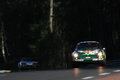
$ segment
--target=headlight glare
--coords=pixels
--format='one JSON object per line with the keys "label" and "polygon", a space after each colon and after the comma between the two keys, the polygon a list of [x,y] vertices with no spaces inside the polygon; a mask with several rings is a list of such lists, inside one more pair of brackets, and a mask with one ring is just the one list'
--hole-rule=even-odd
{"label": "headlight glare", "polygon": [[78,53],[74,53],[73,57],[74,55],[74,57],[78,57]]}
{"label": "headlight glare", "polygon": [[102,52],[100,52],[99,51],[98,56],[102,56]]}

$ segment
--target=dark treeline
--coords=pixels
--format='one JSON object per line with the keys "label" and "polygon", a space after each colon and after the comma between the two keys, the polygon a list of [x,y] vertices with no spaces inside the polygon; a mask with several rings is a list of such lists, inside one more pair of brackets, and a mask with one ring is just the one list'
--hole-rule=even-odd
{"label": "dark treeline", "polygon": [[[53,26],[53,42],[54,54],[51,51],[50,44],[51,46],[50,35],[49,24],[50,4],[50,0],[0,0],[0,30],[2,30],[2,26],[3,26],[3,31],[4,35],[2,35],[2,31],[0,33],[0,40],[2,43],[2,36],[4,36],[5,48],[5,52],[7,60],[7,64],[15,64],[17,68],[17,63],[19,62],[22,57],[37,57],[41,65],[41,69],[47,69],[51,68],[52,64],[53,63],[55,64],[54,68],[64,68],[71,67],[71,54],[74,50],[75,47],[77,43],[81,41],[92,40],[99,41],[102,45],[102,46],[106,48],[107,60],[118,59],[119,59],[120,55],[119,51],[120,43],[120,11],[120,1],[118,0],[54,0],[54,5]],[[2,53],[2,45],[0,42],[0,62],[4,64],[4,61]],[[10,67],[14,68],[13,66],[7,65]],[[52,62],[52,58],[53,58],[54,62]],[[51,57],[53,55],[55,56]]]}

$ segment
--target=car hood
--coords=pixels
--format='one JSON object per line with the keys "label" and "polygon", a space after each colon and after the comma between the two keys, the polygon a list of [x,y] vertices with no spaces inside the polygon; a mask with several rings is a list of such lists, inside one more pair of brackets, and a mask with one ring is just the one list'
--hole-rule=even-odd
{"label": "car hood", "polygon": [[91,49],[93,50],[89,49],[85,49],[87,50],[78,50],[77,53],[84,54],[94,54],[99,52],[101,50],[99,49]]}

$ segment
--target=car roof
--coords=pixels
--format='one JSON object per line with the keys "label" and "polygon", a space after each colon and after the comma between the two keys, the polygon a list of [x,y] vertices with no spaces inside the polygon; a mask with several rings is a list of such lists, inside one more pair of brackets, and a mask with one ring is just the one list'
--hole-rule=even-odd
{"label": "car roof", "polygon": [[30,59],[35,57],[24,57],[21,59]]}
{"label": "car roof", "polygon": [[25,57],[21,59],[21,61],[28,60],[38,60],[36,58],[32,57]]}
{"label": "car roof", "polygon": [[97,41],[81,41],[83,42],[79,42],[78,44],[85,43],[98,43],[99,45],[99,42]]}
{"label": "car roof", "polygon": [[31,57],[24,57],[20,60],[27,59],[35,59],[37,58]]}

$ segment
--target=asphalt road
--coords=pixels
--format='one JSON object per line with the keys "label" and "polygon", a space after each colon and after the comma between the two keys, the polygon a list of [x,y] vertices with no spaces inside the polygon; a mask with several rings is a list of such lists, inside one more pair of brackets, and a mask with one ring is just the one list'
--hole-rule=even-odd
{"label": "asphalt road", "polygon": [[106,63],[108,64],[104,67],[97,65],[92,64],[85,66],[81,68],[75,68],[67,69],[51,70],[42,70],[36,71],[32,70],[26,71],[21,71],[6,73],[1,73],[0,76],[0,80],[93,80],[95,79],[104,77],[114,75],[120,73],[120,60],[115,60],[117,61],[110,61]]}

